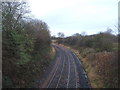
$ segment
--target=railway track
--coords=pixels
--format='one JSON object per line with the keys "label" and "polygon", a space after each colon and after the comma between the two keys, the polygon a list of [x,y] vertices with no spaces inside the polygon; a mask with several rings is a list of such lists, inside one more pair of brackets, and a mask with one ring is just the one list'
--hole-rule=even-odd
{"label": "railway track", "polygon": [[[44,82],[45,84],[44,83],[42,88],[87,88],[89,87],[87,81],[87,77],[86,79],[85,73],[80,63],[80,62],[76,56],[70,51],[64,48],[57,45],[53,46],[56,48],[57,52],[58,52],[60,53],[56,56],[56,60],[57,60],[52,70],[51,69],[51,73],[48,76]],[[85,81],[82,81],[83,80]]]}

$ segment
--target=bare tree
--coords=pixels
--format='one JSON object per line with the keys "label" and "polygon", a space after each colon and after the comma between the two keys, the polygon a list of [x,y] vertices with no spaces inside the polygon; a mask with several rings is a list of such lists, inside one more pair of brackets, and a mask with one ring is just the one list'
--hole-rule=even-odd
{"label": "bare tree", "polygon": [[84,31],[80,33],[82,34],[80,35],[85,36],[86,34],[86,32]]}
{"label": "bare tree", "polygon": [[58,33],[58,37],[63,38],[64,38],[65,34],[64,36],[64,33],[60,32]]}
{"label": "bare tree", "polygon": [[24,15],[30,11],[26,10],[26,5],[27,7],[26,2],[2,2],[2,21],[3,29],[4,31],[9,30],[15,30],[18,26],[19,28],[19,24],[18,23],[26,16]]}
{"label": "bare tree", "polygon": [[112,29],[108,27],[106,32],[104,33],[108,33],[110,34],[114,31]]}
{"label": "bare tree", "polygon": [[76,33],[72,36],[80,36],[80,34],[78,33]]}

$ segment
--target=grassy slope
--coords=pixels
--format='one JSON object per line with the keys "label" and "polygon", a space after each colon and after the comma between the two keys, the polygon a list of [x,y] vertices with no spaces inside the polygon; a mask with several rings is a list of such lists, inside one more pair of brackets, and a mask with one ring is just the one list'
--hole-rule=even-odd
{"label": "grassy slope", "polygon": [[[86,53],[85,49],[84,52],[79,52],[78,50],[74,49],[69,46],[61,45],[71,50],[79,57],[81,61],[88,76],[89,80],[89,82],[92,88],[100,88],[119,87],[117,86],[118,84],[118,78],[117,74],[118,72],[117,59],[118,61],[117,56],[118,58],[117,53],[116,51],[116,53],[112,52],[105,52],[91,53],[93,52]],[[87,52],[91,50],[87,49]]]}

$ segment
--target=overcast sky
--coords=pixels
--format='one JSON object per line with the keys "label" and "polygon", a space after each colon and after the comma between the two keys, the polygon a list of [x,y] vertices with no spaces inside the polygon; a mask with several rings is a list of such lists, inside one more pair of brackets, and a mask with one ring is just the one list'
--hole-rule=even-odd
{"label": "overcast sky", "polygon": [[118,21],[118,1],[120,0],[29,0],[31,12],[32,16],[34,16],[34,18],[38,18],[38,19],[42,20],[48,24],[50,30],[52,35],[57,35],[58,32],[62,32],[67,36],[72,35],[75,33],[80,33],[84,31],[88,34],[88,35],[97,33],[101,31],[105,31],[109,26],[111,29],[115,29],[115,25],[117,25]]}

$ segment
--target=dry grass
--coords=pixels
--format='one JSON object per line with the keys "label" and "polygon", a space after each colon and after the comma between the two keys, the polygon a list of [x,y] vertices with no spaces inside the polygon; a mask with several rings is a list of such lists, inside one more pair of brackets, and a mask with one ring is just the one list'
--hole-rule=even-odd
{"label": "dry grass", "polygon": [[[93,53],[91,52],[86,54],[86,55],[83,59],[82,52],[80,54],[79,51],[69,47],[70,46],[60,45],[71,50],[78,56],[81,61],[84,68],[87,74],[89,81],[90,84],[92,88],[117,88],[118,86],[118,63],[117,65],[118,61],[116,60],[118,60],[117,51],[116,53],[114,52],[99,52],[97,53],[93,52]],[[93,51],[95,50],[91,50],[89,51]],[[84,51],[83,53],[85,53]]]}
{"label": "dry grass", "polygon": [[104,87],[116,87],[117,89],[118,85],[117,87],[118,83],[118,58],[117,53],[109,52],[100,52],[102,53],[97,53],[95,56],[95,60],[94,64],[96,65],[95,70],[96,68],[96,73],[101,76],[104,81],[103,84],[104,82]]}
{"label": "dry grass", "polygon": [[54,60],[55,54],[56,56],[56,51],[54,47],[52,47],[51,50],[50,55],[52,60],[53,58]]}
{"label": "dry grass", "polygon": [[91,87],[94,88],[102,88],[103,85],[101,77],[98,75],[96,73],[94,69],[95,68],[91,68],[89,72],[88,73],[88,77],[90,81]]}

